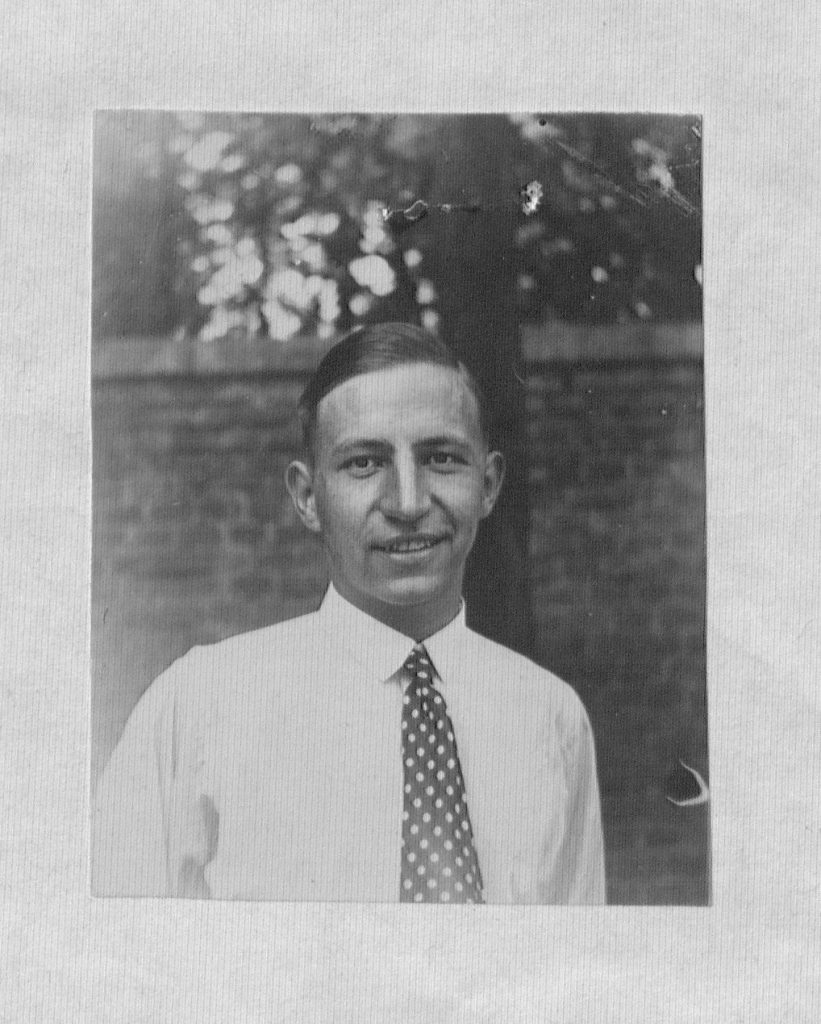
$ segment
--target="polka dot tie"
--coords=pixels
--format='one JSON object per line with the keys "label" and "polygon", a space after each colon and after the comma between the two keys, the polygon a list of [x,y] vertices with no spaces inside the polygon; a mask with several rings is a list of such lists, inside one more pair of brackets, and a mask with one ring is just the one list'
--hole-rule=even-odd
{"label": "polka dot tie", "polygon": [[403,697],[402,734],[402,752],[404,768],[404,798],[400,898],[401,902],[483,903],[482,882],[466,801],[465,787],[459,763],[453,728],[444,699],[433,685],[434,670],[424,645],[416,645],[404,665],[411,677]]}

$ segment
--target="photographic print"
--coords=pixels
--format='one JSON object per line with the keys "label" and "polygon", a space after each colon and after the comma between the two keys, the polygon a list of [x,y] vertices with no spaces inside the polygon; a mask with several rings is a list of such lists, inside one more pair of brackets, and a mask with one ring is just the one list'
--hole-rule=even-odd
{"label": "photographic print", "polygon": [[101,109],[94,117],[92,343],[93,521],[92,616],[91,883],[94,894],[266,900],[531,904],[710,904],[710,823],[705,622],[704,360],[700,117],[647,114],[288,114]]}

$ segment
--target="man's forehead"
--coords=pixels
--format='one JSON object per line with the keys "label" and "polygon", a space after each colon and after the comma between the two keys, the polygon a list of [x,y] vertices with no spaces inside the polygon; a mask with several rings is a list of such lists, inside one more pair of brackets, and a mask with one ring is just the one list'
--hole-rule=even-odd
{"label": "man's forehead", "polygon": [[438,426],[469,433],[479,430],[479,418],[476,400],[460,371],[450,367],[425,363],[410,363],[368,372],[348,379],[324,396],[317,409],[317,426],[332,428],[335,435],[341,431],[369,429],[400,429],[404,426]]}

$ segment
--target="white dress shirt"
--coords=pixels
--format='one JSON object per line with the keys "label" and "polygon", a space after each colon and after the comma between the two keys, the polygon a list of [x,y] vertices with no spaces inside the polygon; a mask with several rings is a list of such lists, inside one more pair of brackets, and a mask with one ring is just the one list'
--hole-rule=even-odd
{"label": "white dress shirt", "polygon": [[[92,828],[92,884],[95,895],[211,896],[216,899],[399,901],[403,795],[401,748],[403,664],[414,642],[351,606],[331,586],[318,612],[188,652],[150,686],[132,713],[97,789]],[[487,903],[601,903],[605,901],[603,847],[593,738],[585,710],[571,687],[525,658],[467,629],[463,609],[455,619],[425,642],[453,723]]]}

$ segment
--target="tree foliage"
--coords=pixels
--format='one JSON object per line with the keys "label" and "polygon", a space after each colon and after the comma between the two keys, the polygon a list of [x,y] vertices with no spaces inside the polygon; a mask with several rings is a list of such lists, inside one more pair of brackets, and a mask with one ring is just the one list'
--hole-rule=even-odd
{"label": "tree foliage", "polygon": [[[510,216],[515,242],[503,259],[511,261],[519,320],[538,320],[547,315],[592,322],[699,317],[701,308],[700,123],[696,117],[616,115],[427,116],[108,112],[99,114],[95,125],[94,328],[96,336],[171,333],[207,341],[235,334],[286,339],[303,333],[331,337],[359,322],[402,316],[440,328],[447,264],[461,255],[434,252],[442,220]],[[467,185],[446,196],[434,194],[460,134],[470,133],[481,121],[482,145],[496,147],[495,164],[503,169],[485,195]],[[541,186],[541,194],[529,193],[521,192],[531,182]]]}

